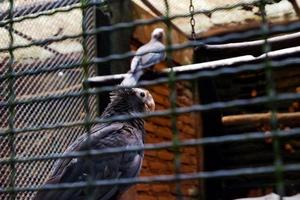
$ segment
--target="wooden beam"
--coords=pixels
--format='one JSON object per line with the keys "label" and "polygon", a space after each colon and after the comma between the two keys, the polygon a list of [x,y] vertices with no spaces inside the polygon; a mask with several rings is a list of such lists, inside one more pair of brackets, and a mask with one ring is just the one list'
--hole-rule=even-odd
{"label": "wooden beam", "polygon": [[[256,114],[246,114],[234,115],[226,116],[222,117],[222,121],[223,125],[228,126],[238,125],[242,125],[247,124],[247,125],[254,124],[265,124],[270,122],[271,118],[271,113],[258,113]],[[300,126],[300,112],[294,112],[292,113],[278,113],[277,112],[276,117],[279,123],[287,124],[299,124]]]}
{"label": "wooden beam", "polygon": [[[117,24],[120,23],[127,23],[133,21],[132,8],[132,2],[129,0],[123,0],[121,1],[108,1],[109,6],[111,14],[110,21],[111,25]],[[125,53],[130,51],[130,40],[132,33],[132,28],[126,28],[128,29],[115,30],[117,31],[110,32],[110,54],[120,54]],[[126,73],[130,68],[130,62],[131,58],[123,58],[125,59],[115,60],[111,61],[111,62],[110,68],[111,74]]]}
{"label": "wooden beam", "polygon": [[[257,41],[231,43],[216,45],[204,45],[200,47],[200,49],[201,53],[205,55],[209,55],[210,58],[216,58],[220,59],[232,56],[233,55],[237,56],[246,55],[250,55],[257,56],[263,53],[263,45],[265,44],[265,40],[255,40]],[[268,44],[271,46],[272,51],[278,50],[281,49],[293,47],[300,46],[300,32],[295,32],[297,33],[288,34],[274,37],[267,39]]]}
{"label": "wooden beam", "polygon": [[[244,62],[251,61],[255,58],[252,56],[243,56],[241,57],[233,58],[216,61],[208,62],[204,63],[187,65],[175,67],[173,67],[174,72],[182,74],[183,73],[189,73],[189,71],[196,71],[210,68],[214,68],[223,66],[229,66],[235,64],[239,62]],[[92,86],[103,85],[118,84],[129,74],[115,74],[117,75],[112,75],[100,76],[92,77],[88,79],[88,83]],[[158,73],[155,73],[151,74],[152,78],[153,79],[157,77],[167,77],[170,70],[171,69],[167,68]],[[141,80],[145,80],[145,76],[141,76]]]}
{"label": "wooden beam", "polygon": [[[234,199],[237,200],[278,200],[280,199],[279,195],[275,194],[276,193],[272,193],[261,197],[254,197],[246,198]],[[283,197],[283,200],[299,200],[300,198],[300,194],[298,194],[296,195],[287,197]]]}
{"label": "wooden beam", "polygon": [[[200,71],[204,70],[213,69],[224,67],[230,67],[234,65],[237,66],[237,65],[255,63],[263,62],[266,58],[271,59],[279,59],[285,57],[294,56],[300,54],[300,45],[299,47],[295,47],[269,52],[258,57],[256,57],[249,55],[231,58],[214,61],[195,64],[173,67],[172,70],[177,74],[189,74]],[[92,77],[87,80],[90,84],[95,86],[99,84],[115,83],[117,84],[121,82],[128,74],[120,74],[116,75],[112,75],[96,77]],[[171,70],[172,69],[168,68],[161,71],[161,72],[149,74],[141,77],[141,80],[152,80],[159,77],[167,77]],[[97,59],[94,60],[97,61]]]}

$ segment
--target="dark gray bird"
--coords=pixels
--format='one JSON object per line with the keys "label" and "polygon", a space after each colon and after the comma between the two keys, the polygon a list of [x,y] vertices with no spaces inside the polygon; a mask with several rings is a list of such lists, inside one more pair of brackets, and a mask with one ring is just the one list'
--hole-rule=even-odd
{"label": "dark gray bird", "polygon": [[161,42],[163,42],[164,34],[164,30],[161,28],[157,28],[152,32],[150,41],[144,45],[139,48],[136,52],[137,55],[133,57],[133,58],[131,62],[130,70],[127,77],[122,81],[121,85],[126,86],[135,86],[142,75],[147,68],[152,67],[165,59],[166,56],[164,51],[165,49],[165,45]]}
{"label": "dark gray bird", "polygon": [[[143,150],[132,152],[124,152],[113,154],[95,156],[88,159],[83,157],[62,159],[58,160],[55,164],[50,177],[45,184],[70,183],[88,181],[88,176],[93,178],[93,180],[101,180],[125,178],[136,177],[139,173],[141,168],[143,157]],[[136,118],[130,120],[98,124],[91,129],[90,142],[87,141],[87,134],[84,134],[68,147],[64,154],[71,152],[82,151],[90,149],[97,150],[116,147],[139,146],[143,147],[145,134],[143,118]],[[128,114],[133,116],[137,113],[153,111],[155,107],[154,101],[151,95],[147,90],[138,88],[122,88],[111,93],[111,101],[101,116],[103,119],[115,116]],[[88,190],[85,188],[77,189],[51,190],[39,191],[33,200],[83,200],[87,199],[88,194],[93,194],[94,200],[109,200],[118,199],[121,194],[130,186],[118,185],[111,186],[103,186]]]}

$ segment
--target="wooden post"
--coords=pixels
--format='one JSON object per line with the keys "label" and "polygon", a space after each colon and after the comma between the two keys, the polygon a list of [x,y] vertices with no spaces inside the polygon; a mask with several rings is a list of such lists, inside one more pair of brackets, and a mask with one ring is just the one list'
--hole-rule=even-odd
{"label": "wooden post", "polygon": [[[111,14],[111,25],[118,23],[124,22],[128,22],[132,21],[132,8],[131,1],[129,0],[121,0],[117,1],[113,0],[109,0],[111,1],[108,1]],[[114,31],[110,33],[110,44],[111,50],[110,54],[121,54],[130,51],[130,41],[132,34],[132,29],[128,28],[120,30]],[[112,61],[111,64],[111,74],[122,73],[126,73],[130,68],[130,62],[131,58],[127,58],[125,59]]]}

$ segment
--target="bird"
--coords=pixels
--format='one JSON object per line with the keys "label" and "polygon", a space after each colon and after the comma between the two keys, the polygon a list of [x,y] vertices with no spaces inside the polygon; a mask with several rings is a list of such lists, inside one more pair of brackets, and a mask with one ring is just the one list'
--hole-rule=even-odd
{"label": "bird", "polygon": [[129,71],[124,79],[121,84],[123,86],[130,86],[135,87],[138,82],[140,78],[144,73],[145,70],[149,69],[162,61],[166,58],[165,47],[163,43],[164,37],[165,34],[163,29],[161,28],[155,28],[152,33],[150,41],[139,48],[138,49],[135,54],[136,54],[133,58],[131,62],[130,70]]}
{"label": "bird", "polygon": [[[155,111],[155,103],[152,96],[148,90],[140,88],[120,88],[110,93],[110,102],[105,109],[99,119],[107,119],[112,117],[126,114],[132,116],[136,116],[128,120],[117,121],[104,123],[100,123],[92,127],[88,136],[87,132],[75,140],[66,150],[63,155],[73,152],[85,151],[90,149],[100,151],[107,148],[124,147],[128,147],[132,146],[143,147],[145,135],[144,120],[136,115],[138,113]],[[138,176],[141,168],[144,155],[142,150],[130,152],[122,152],[111,154],[105,154],[89,157],[66,158],[57,160],[52,169],[51,175],[45,183],[49,184],[70,183],[70,185],[75,182],[84,182],[92,178],[92,180],[104,180],[126,178],[130,178]],[[100,186],[88,189],[84,188],[57,190],[39,190],[33,200],[86,200],[89,194],[93,194],[94,200],[117,200],[131,185],[109,185],[107,186]]]}

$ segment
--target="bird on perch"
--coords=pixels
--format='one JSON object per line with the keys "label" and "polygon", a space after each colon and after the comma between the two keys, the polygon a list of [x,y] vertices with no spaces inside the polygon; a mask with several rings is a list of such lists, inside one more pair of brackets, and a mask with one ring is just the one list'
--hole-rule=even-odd
{"label": "bird on perch", "polygon": [[136,51],[136,55],[133,58],[131,62],[130,70],[127,77],[125,77],[121,84],[123,86],[136,86],[140,78],[144,73],[145,70],[151,70],[151,69],[154,65],[159,63],[164,60],[166,56],[165,51],[165,46],[163,43],[164,36],[165,34],[163,29],[161,28],[155,28],[152,33],[150,41],[142,46]]}
{"label": "bird on perch", "polygon": [[[110,102],[101,116],[100,119],[107,119],[115,116],[124,115],[135,116],[134,118],[115,122],[110,122],[98,124],[91,128],[89,137],[87,133],[85,133],[71,144],[64,153],[65,155],[71,152],[77,152],[91,150],[96,150],[100,151],[109,148],[137,146],[138,147],[143,147],[145,134],[143,119],[137,117],[135,113],[149,112],[154,111],[155,105],[154,101],[151,95],[147,90],[138,88],[122,88],[110,93]],[[45,184],[51,184],[70,183],[70,187],[74,182],[86,182],[90,180],[107,180],[125,178],[130,178],[138,176],[141,168],[143,157],[143,149],[131,152],[122,152],[111,154],[104,154],[96,156],[71,158],[62,158],[56,161],[51,174]],[[129,188],[129,185],[121,185],[116,184],[112,185],[69,189],[53,190],[42,190],[38,191],[34,199],[35,200],[86,200],[90,194],[96,200],[114,200],[119,198],[121,194]]]}

